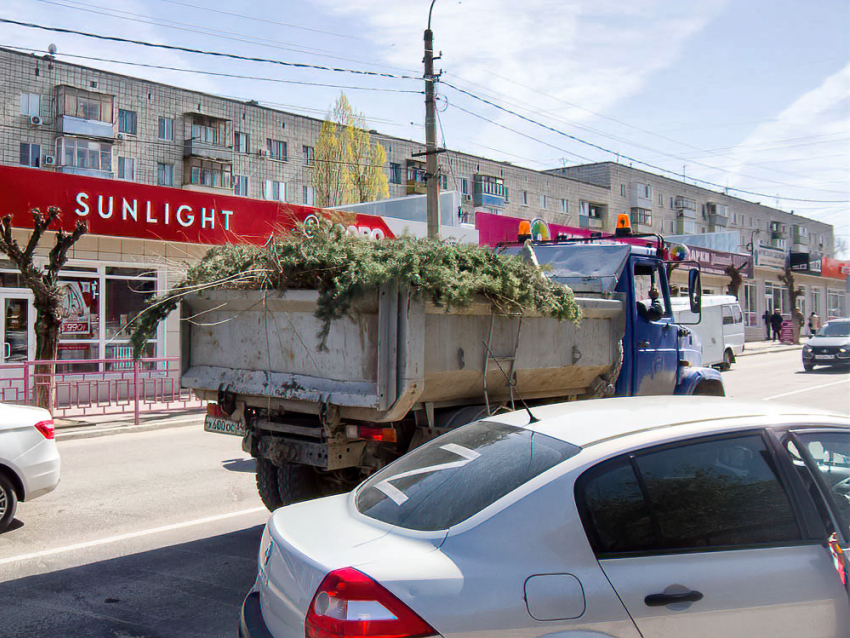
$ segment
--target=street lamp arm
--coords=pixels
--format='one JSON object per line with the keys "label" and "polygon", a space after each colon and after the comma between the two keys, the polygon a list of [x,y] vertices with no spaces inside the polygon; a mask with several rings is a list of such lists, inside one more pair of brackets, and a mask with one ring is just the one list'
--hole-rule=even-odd
{"label": "street lamp arm", "polygon": [[432,0],[429,10],[428,17],[428,25],[427,27],[429,31],[431,28],[431,18],[434,5],[436,1],[437,0]]}

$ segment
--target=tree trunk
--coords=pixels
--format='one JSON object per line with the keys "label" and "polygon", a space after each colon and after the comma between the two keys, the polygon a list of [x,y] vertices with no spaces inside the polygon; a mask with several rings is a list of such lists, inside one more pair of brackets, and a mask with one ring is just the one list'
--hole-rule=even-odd
{"label": "tree trunk", "polygon": [[[36,303],[36,352],[35,356],[37,361],[52,361],[58,358],[58,339],[61,326],[60,311],[58,299],[51,299],[46,303]],[[52,413],[55,401],[55,363],[37,364],[35,368],[35,401],[38,406],[47,409]]]}

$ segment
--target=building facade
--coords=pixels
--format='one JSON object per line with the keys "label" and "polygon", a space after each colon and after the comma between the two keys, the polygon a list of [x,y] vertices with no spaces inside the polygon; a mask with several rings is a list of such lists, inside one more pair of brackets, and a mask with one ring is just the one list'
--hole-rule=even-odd
{"label": "building facade", "polygon": [[[0,48],[0,165],[28,168],[40,175],[56,174],[126,183],[128,193],[137,185],[208,195],[210,210],[217,198],[226,198],[227,213],[239,208],[230,198],[288,205],[314,205],[311,173],[322,120],[264,107],[255,102],[229,99],[39,56]],[[474,227],[476,213],[496,214],[594,230],[612,231],[618,213],[629,212],[636,230],[664,234],[713,234],[719,231],[738,230],[740,238],[732,252],[748,251],[745,246],[755,245],[809,255],[812,264],[821,256],[832,256],[832,226],[610,162],[541,172],[449,150],[439,155],[440,186],[445,191],[456,191],[451,210],[442,209],[442,223]],[[204,225],[231,221],[217,203],[218,218],[206,220],[200,212],[187,227],[188,216],[171,221],[183,235],[157,233],[152,224],[143,235],[114,230],[86,235],[73,250],[65,278],[79,310],[62,334],[61,359],[122,358],[129,353],[128,321],[150,295],[167,287],[209,247],[193,233],[211,230]],[[372,139],[385,147],[391,200],[425,193],[424,144],[372,132]],[[0,262],[0,304],[6,304],[7,332],[32,320],[32,304],[10,264]],[[758,266],[745,288],[747,310],[758,318],[763,307],[783,304],[774,271]],[[810,308],[846,315],[846,297],[810,274],[801,274]],[[146,352],[154,357],[179,354],[179,325],[172,316]],[[720,276],[706,279],[710,290],[720,292],[725,280]],[[96,209],[94,199],[85,202],[104,217],[109,212]],[[24,356],[25,349],[17,348],[14,357]]]}

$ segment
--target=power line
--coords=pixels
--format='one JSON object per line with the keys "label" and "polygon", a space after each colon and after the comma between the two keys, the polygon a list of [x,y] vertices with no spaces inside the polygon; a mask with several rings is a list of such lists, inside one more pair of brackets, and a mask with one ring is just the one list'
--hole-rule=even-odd
{"label": "power line", "polygon": [[70,9],[134,22],[154,25],[159,27],[200,34],[250,44],[321,57],[341,60],[363,64],[368,64],[364,61],[338,55],[332,51],[310,47],[295,46],[288,43],[247,34],[213,28],[193,23],[180,22],[101,6],[75,0],[34,0],[43,3]]}
{"label": "power line", "polygon": [[[291,80],[209,71],[191,69],[144,63],[73,54],[63,52],[60,56],[86,60],[106,62],[124,65],[195,74],[250,80],[307,86],[335,88],[354,90],[416,94],[424,94],[421,90],[400,89],[346,85]],[[40,53],[49,53],[45,50],[6,45],[7,48]]]}
{"label": "power line", "polygon": [[287,67],[319,70],[340,73],[347,73],[367,76],[422,81],[421,77],[388,73],[368,70],[362,70],[334,67],[305,63],[290,62],[266,58],[240,55],[234,53],[205,50],[173,45],[154,43],[115,36],[99,34],[58,27],[51,27],[4,18],[0,18],[0,22],[24,27],[52,32],[76,35],[95,39],[133,44],[146,47],[162,49],[253,62],[273,64]]}
{"label": "power line", "polygon": [[[444,81],[441,83],[452,89],[506,113],[512,115],[536,126],[617,157],[669,174],[679,176],[678,172],[649,163],[609,149],[593,142],[588,141],[532,119],[464,89],[457,87],[450,83]],[[734,187],[728,187],[700,178],[688,178],[693,181],[708,185],[723,190],[730,190],[759,197],[774,199],[776,196]],[[850,200],[820,200],[786,197],[778,197],[787,201],[793,201],[819,203],[844,203]]]}

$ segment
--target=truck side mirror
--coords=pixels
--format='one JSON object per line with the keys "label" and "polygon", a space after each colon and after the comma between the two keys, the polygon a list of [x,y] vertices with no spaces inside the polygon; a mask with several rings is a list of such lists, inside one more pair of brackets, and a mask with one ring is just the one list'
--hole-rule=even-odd
{"label": "truck side mirror", "polygon": [[695,314],[699,315],[701,312],[701,278],[700,271],[696,269],[691,269],[688,276],[689,298],[690,311]]}

